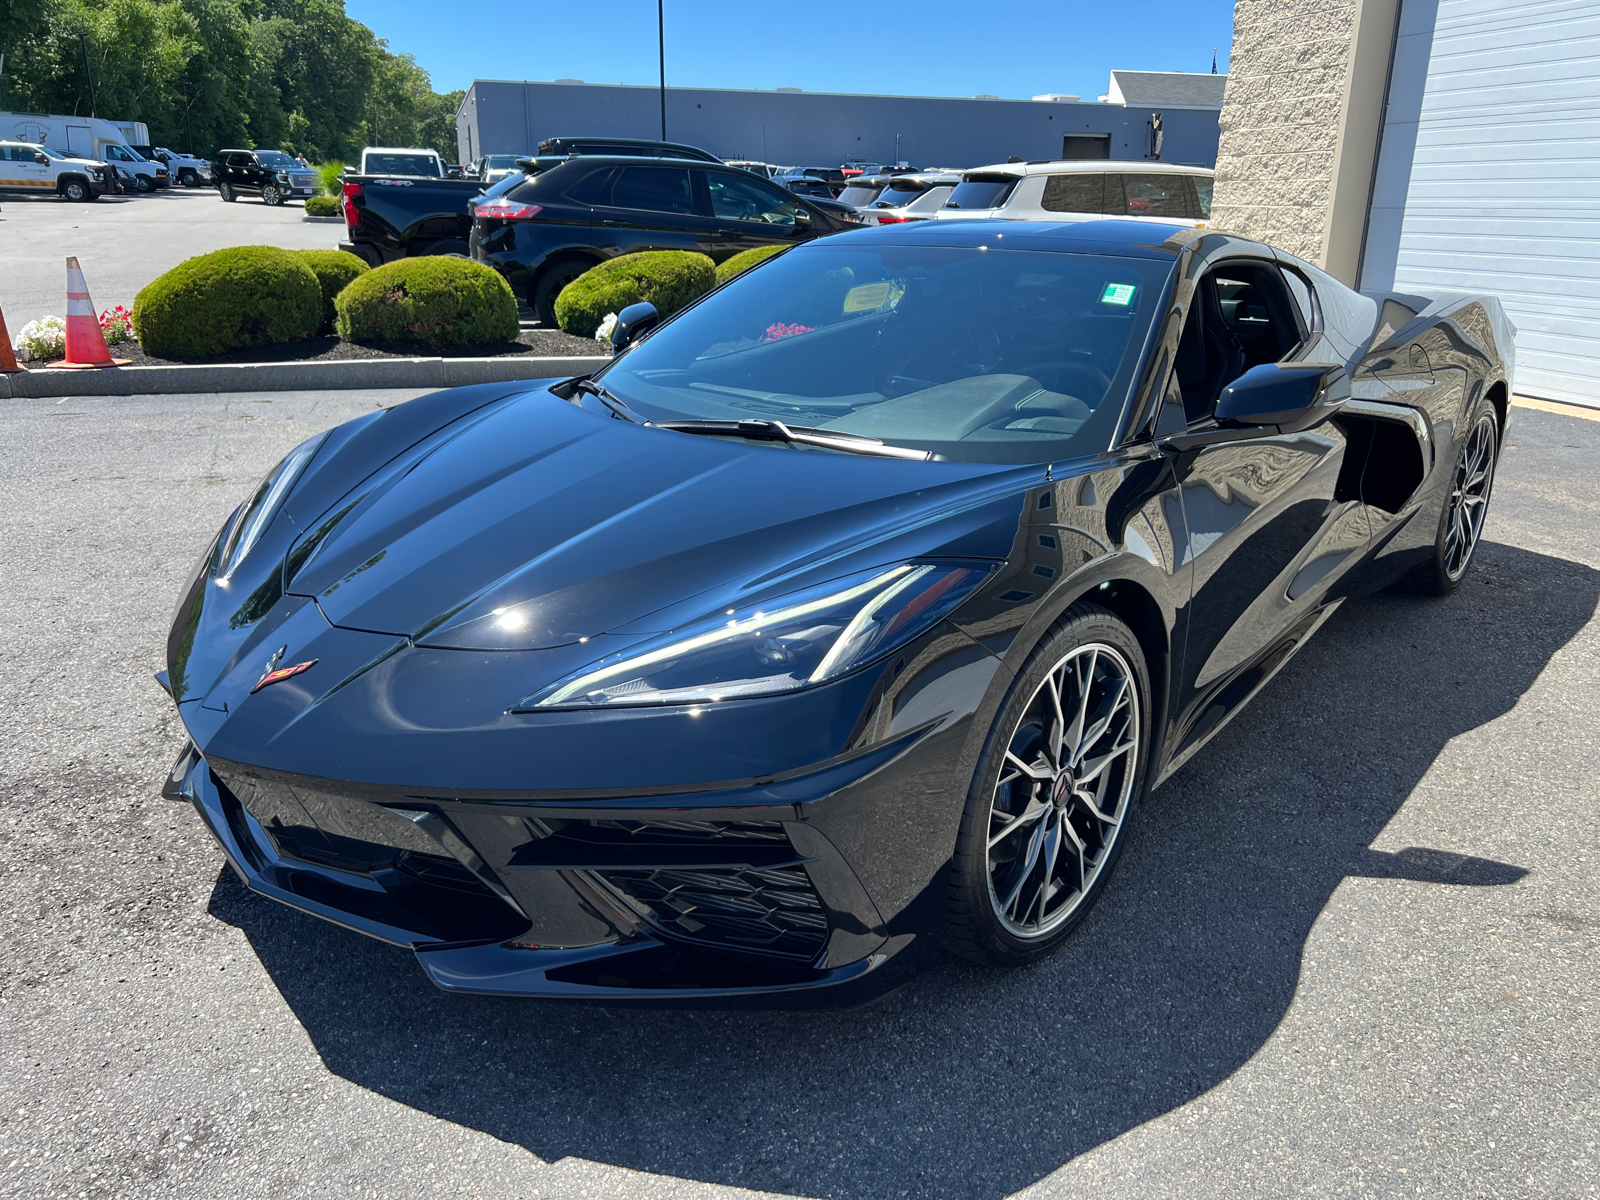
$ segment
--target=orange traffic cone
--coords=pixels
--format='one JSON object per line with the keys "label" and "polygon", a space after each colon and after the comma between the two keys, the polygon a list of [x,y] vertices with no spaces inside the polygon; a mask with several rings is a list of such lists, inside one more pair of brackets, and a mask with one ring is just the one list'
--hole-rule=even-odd
{"label": "orange traffic cone", "polygon": [[19,373],[26,370],[16,360],[2,312],[0,312],[0,373]]}
{"label": "orange traffic cone", "polygon": [[106,343],[78,261],[74,256],[66,259],[67,273],[67,301],[65,323],[66,356],[64,361],[55,365],[70,368],[89,368],[127,365],[130,360],[113,359]]}

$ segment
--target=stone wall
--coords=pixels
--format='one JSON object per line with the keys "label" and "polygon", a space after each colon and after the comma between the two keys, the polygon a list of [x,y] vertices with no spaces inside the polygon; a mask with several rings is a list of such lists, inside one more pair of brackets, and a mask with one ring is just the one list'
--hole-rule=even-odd
{"label": "stone wall", "polygon": [[1310,261],[1322,264],[1358,10],[1357,0],[1237,0],[1231,57],[1222,112],[1212,226],[1273,244]]}

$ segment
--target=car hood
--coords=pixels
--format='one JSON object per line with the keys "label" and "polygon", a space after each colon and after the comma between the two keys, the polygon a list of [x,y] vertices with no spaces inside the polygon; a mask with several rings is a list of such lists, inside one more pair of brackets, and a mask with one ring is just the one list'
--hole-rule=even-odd
{"label": "car hood", "polygon": [[[411,455],[402,455],[310,522],[290,552],[289,594],[314,598],[328,621],[342,628],[409,637],[416,645],[483,650],[549,649],[607,632],[656,633],[720,608],[915,554],[1004,558],[1015,532],[1020,489],[1043,473],[1042,468],[911,461],[795,449],[670,432],[595,414],[540,390],[485,409]],[[507,632],[495,615],[517,606],[519,628]]]}

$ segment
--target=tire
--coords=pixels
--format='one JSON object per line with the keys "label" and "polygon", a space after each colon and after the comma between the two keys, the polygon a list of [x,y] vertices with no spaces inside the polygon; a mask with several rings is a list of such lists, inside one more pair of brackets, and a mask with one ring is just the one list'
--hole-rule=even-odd
{"label": "tire", "polygon": [[228,182],[221,182],[218,186],[219,194],[223,201],[231,203],[237,201],[237,194],[234,188]]}
{"label": "tire", "polygon": [[275,185],[267,184],[262,187],[260,193],[263,203],[270,207],[279,207],[283,202],[284,198]]}
{"label": "tire", "polygon": [[92,192],[87,183],[74,179],[65,181],[60,187],[61,194],[69,201],[80,202],[89,200],[92,196]]}
{"label": "tire", "polygon": [[185,188],[193,188],[197,186],[199,181],[196,172],[192,169],[184,169],[179,174],[178,181],[180,185]]}
{"label": "tire", "polygon": [[[1070,935],[1105,890],[1124,842],[1128,822],[1146,790],[1152,743],[1149,671],[1136,636],[1118,617],[1097,605],[1082,603],[1072,608],[1029,656],[995,718],[968,795],[949,877],[946,943],[959,956],[991,966],[1021,966],[1046,956]],[[1054,717],[1058,703],[1065,723]]]}
{"label": "tire", "polygon": [[1460,452],[1452,468],[1450,486],[1443,505],[1430,558],[1414,567],[1400,582],[1401,589],[1417,594],[1441,597],[1451,594],[1464,580],[1472,564],[1488,510],[1499,453],[1499,418],[1488,399],[1480,397],[1469,410]]}
{"label": "tire", "polygon": [[135,190],[140,193],[145,194],[152,192],[155,188],[154,182],[150,177],[143,175],[135,175]]}
{"label": "tire", "polygon": [[592,262],[582,259],[566,259],[555,262],[546,268],[534,285],[531,291],[530,304],[542,326],[548,329],[558,328],[554,307],[557,298],[564,288],[593,266]]}

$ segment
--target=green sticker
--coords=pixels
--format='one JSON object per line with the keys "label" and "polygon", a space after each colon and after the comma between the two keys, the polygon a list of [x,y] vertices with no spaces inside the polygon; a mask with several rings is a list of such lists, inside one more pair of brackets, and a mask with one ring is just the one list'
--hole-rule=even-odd
{"label": "green sticker", "polygon": [[1103,304],[1124,307],[1131,305],[1136,291],[1136,285],[1124,283],[1106,283],[1099,301]]}

